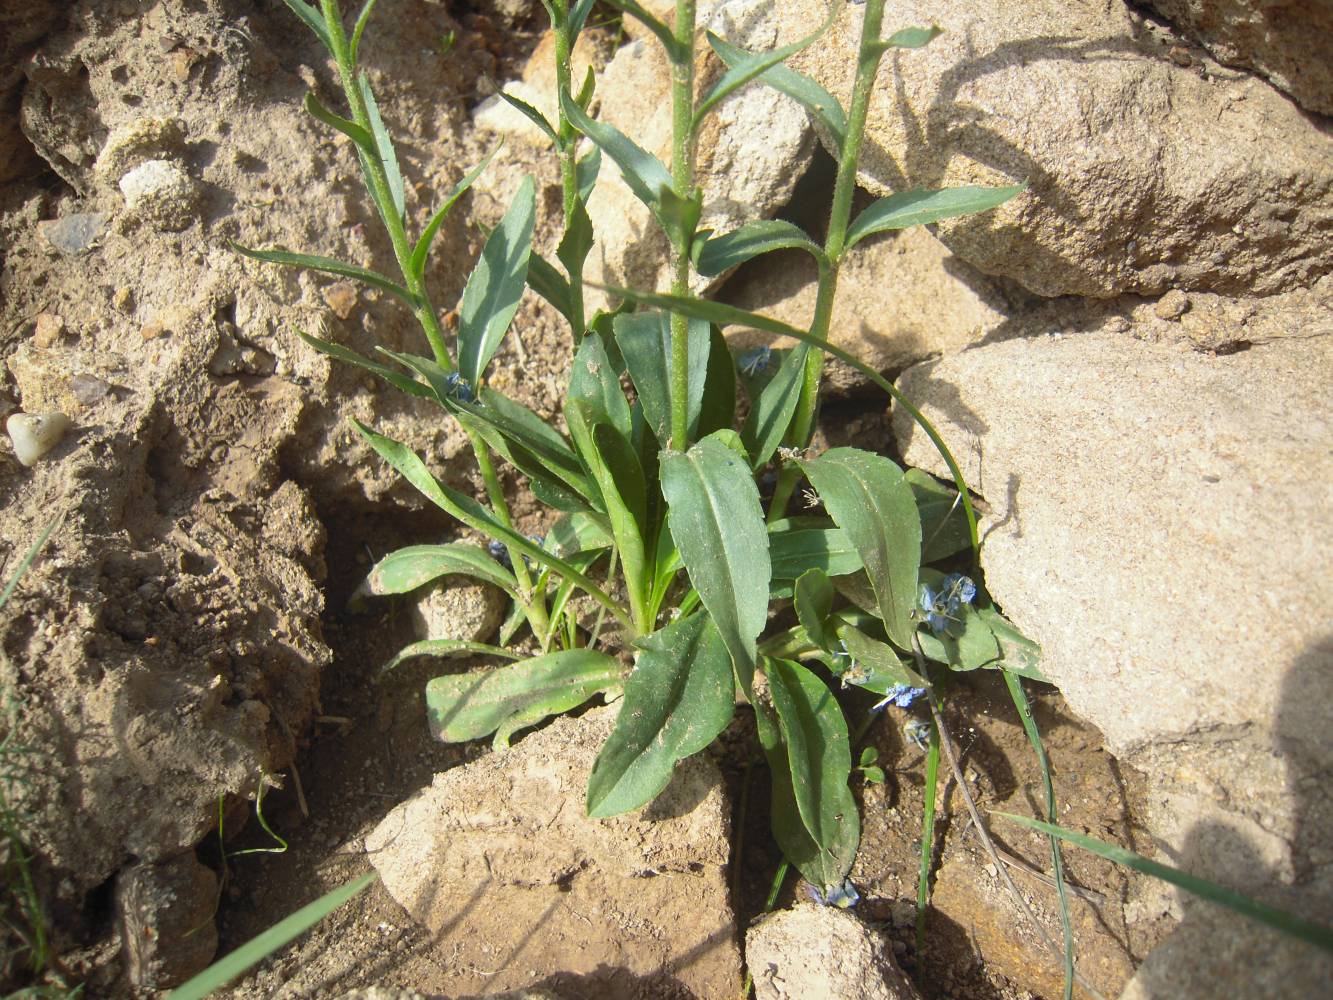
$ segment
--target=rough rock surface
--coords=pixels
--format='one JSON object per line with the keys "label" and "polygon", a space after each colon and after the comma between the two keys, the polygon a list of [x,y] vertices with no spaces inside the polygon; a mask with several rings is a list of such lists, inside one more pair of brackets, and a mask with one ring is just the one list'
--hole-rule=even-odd
{"label": "rough rock surface", "polygon": [[499,627],[505,611],[504,595],[492,585],[462,577],[447,577],[414,594],[409,610],[417,637],[422,640],[459,639],[474,642],[488,641]]}
{"label": "rough rock surface", "polygon": [[[719,105],[700,130],[697,161],[698,179],[705,197],[701,227],[724,233],[746,221],[769,216],[787,202],[813,151],[813,136],[806,114],[790,99],[765,87],[748,87]],[[643,288],[665,288],[670,282],[669,243],[646,208],[623,183],[614,164],[604,160],[602,177],[588,205],[597,239],[585,273],[590,281],[630,285]],[[597,88],[602,101],[599,116],[670,165],[671,129],[670,67],[657,40],[640,38],[619,49],[607,67]],[[734,44],[757,50],[776,45],[778,24],[775,7],[764,0],[732,0],[718,5],[701,25]],[[704,93],[721,74],[721,62],[709,52],[699,54],[696,64],[699,92]]]}
{"label": "rough rock surface", "polygon": [[177,986],[207,967],[214,957],[218,938],[213,922],[218,887],[216,874],[195,859],[190,853],[159,864],[139,864],[121,872],[116,881],[116,898],[126,972],[133,987],[162,990]]}
{"label": "rough rock surface", "polygon": [[436,776],[431,787],[394,810],[366,840],[366,850],[389,892],[421,923],[437,934],[436,948],[452,957],[460,992],[511,988],[541,981],[559,989],[567,982],[583,996],[613,998],[645,990],[656,996],[731,996],[739,989],[740,965],[726,887],[729,812],[716,766],[695,756],[681,766],[666,792],[641,812],[604,821],[587,818],[584,805],[586,783],[596,752],[614,724],[615,707],[558,720],[514,747]]}
{"label": "rough rock surface", "polygon": [[[1035,0],[981,5],[965,0],[894,4],[889,28],[935,22],[946,32],[923,49],[888,54],[872,101],[860,181],[874,193],[965,184],[1031,184],[1028,191],[988,214],[939,224],[939,236],[957,256],[987,273],[1006,276],[1043,295],[1161,294],[1171,288],[1234,294],[1267,294],[1300,286],[1333,269],[1333,139],[1265,82],[1205,60],[1184,68],[1168,57],[1174,40],[1118,3]],[[815,78],[846,103],[863,7],[847,3],[826,40],[795,57],[791,65]],[[804,35],[826,15],[823,0],[795,0],[780,5],[784,42]]]}
{"label": "rough rock surface", "polygon": [[[1331,766],[1326,732],[1333,731],[1333,651],[1327,626],[1333,586],[1323,569],[1333,556],[1327,536],[1302,526],[1322,524],[1333,472],[1327,399],[1333,380],[1333,338],[1311,329],[1305,339],[1283,339],[1221,358],[1105,332],[997,343],[908,370],[899,383],[952,444],[970,482],[991,502],[983,558],[988,587],[1021,628],[1043,644],[1043,667],[1077,711],[1102,729],[1112,750],[1149,774],[1153,829],[1188,869],[1252,891],[1273,891],[1296,908],[1333,878],[1326,836],[1333,813],[1333,799],[1317,777]],[[894,422],[908,462],[944,472],[925,437],[898,414]]]}
{"label": "rough rock surface", "polygon": [[1226,65],[1254,69],[1309,110],[1333,116],[1333,10],[1325,0],[1152,0],[1151,6],[1186,35],[1202,44],[1217,59]]}
{"label": "rough rock surface", "polygon": [[887,941],[849,912],[830,907],[801,904],[792,909],[771,914],[750,928],[746,936],[746,955],[758,1000],[803,1000],[816,997],[828,1000],[918,1000],[919,994],[896,964]]}

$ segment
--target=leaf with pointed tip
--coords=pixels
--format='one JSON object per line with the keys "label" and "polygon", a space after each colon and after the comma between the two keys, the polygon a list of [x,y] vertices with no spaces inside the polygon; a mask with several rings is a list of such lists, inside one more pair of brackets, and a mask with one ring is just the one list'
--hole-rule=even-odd
{"label": "leaf with pointed tip", "polygon": [[381,377],[402,391],[421,398],[434,398],[430,387],[411,377],[365,357],[341,345],[317,338],[298,330],[298,336],[311,347],[328,356],[371,372]]}
{"label": "leaf with pointed tip", "polygon": [[622,665],[607,654],[582,648],[546,654],[506,666],[460,675],[447,675],[432,679],[426,686],[427,713],[432,735],[441,742],[462,742],[482,737],[499,730],[507,737],[521,725],[531,725],[544,718],[571,710],[598,693],[619,685]]}
{"label": "leaf with pointed tip", "polygon": [[530,255],[529,264],[526,280],[529,287],[549,303],[572,324],[573,322],[570,286],[565,276],[553,265],[534,250]]}
{"label": "leaf with pointed tip", "polygon": [[[671,408],[671,359],[669,318],[665,313],[645,312],[617,316],[612,323],[616,341],[624,358],[650,428],[659,441],[664,444],[669,436]],[[709,324],[691,320],[688,336],[689,354],[687,409],[687,426],[697,428],[706,386],[711,339]]]}
{"label": "leaf with pointed tip", "polygon": [[310,269],[362,281],[397,296],[410,306],[415,308],[415,297],[406,289],[384,276],[366,269],[321,256],[277,250],[257,250],[229,241],[230,247],[236,252],[246,257],[263,262]]}
{"label": "leaf with pointed tip", "polygon": [[561,94],[562,110],[570,122],[615,161],[626,184],[638,199],[651,210],[665,230],[671,230],[662,212],[660,192],[674,189],[671,175],[663,163],[613,126],[593,120],[566,94]]}
{"label": "leaf with pointed tip", "polygon": [[837,636],[845,645],[848,653],[857,665],[857,671],[840,673],[845,684],[857,686],[881,695],[886,695],[895,685],[905,685],[916,688],[928,688],[930,683],[902,660],[890,646],[873,638],[851,624],[841,624],[837,630]]}
{"label": "leaf with pointed tip", "polygon": [[424,276],[425,266],[432,243],[448,213],[465,192],[469,189],[500,150],[502,145],[498,145],[456,184],[444,202],[435,212],[415,245],[410,261],[410,269],[419,280]]}
{"label": "leaf with pointed tip", "polygon": [[800,464],[833,519],[859,551],[877,598],[877,606],[891,642],[909,651],[916,628],[913,616],[917,602],[917,581],[920,562],[921,526],[913,495],[899,467],[886,458],[854,448],[836,448]]}
{"label": "leaf with pointed tip", "polygon": [[932,25],[927,27],[910,27],[901,29],[897,31],[887,39],[879,43],[886,48],[894,48],[913,49],[923,47],[944,31],[937,26]]}
{"label": "leaf with pointed tip", "polygon": [[745,461],[713,435],[698,442],[686,452],[669,451],[662,457],[661,486],[667,505],[671,534],[692,583],[716,625],[739,671],[748,675],[754,670],[756,639],[766,622],[771,571],[766,532],[758,491]]}
{"label": "leaf with pointed tip", "polygon": [[[847,130],[846,115],[838,101],[826,90],[810,78],[780,64],[769,68],[759,75],[759,80],[803,105],[830,135],[836,148],[843,147]],[[739,65],[754,54],[726,42],[710,34],[707,41],[721,59],[730,67]]]}
{"label": "leaf with pointed tip", "polygon": [[539,461],[547,471],[587,500],[597,495],[591,488],[578,457],[568,441],[534,412],[494,390],[485,387],[479,396],[480,404],[455,404],[455,408],[476,424],[490,444],[492,431],[524,449]]}
{"label": "leaf with pointed tip", "polygon": [[565,267],[571,281],[581,286],[584,264],[594,244],[594,234],[592,224],[582,200],[576,198],[561,241],[557,248],[557,257]]}
{"label": "leaf with pointed tip", "polygon": [[350,62],[352,66],[357,66],[360,43],[367,27],[372,13],[379,0],[366,0],[354,24],[354,29],[349,44]]}
{"label": "leaf with pointed tip", "polygon": [[365,102],[374,145],[384,169],[397,218],[400,222],[404,219],[405,205],[405,195],[404,182],[393,145],[384,123],[366,73],[362,72],[356,79]]}
{"label": "leaf with pointed tip", "polygon": [[567,398],[585,400],[592,406],[599,419],[607,421],[626,437],[630,436],[632,427],[631,410],[600,335],[590,331],[581,342],[571,365]]}
{"label": "leaf with pointed tip", "polygon": [[459,309],[458,362],[460,373],[472,386],[478,386],[517,310],[526,283],[535,214],[535,194],[532,177],[526,177],[508,211],[487,239],[481,257],[466,284]]}
{"label": "leaf with pointed tip", "polygon": [[778,447],[790,424],[797,407],[804,382],[806,364],[809,348],[803,344],[787,354],[775,375],[762,389],[755,400],[740,433],[752,458],[753,468],[758,469],[767,463]]}
{"label": "leaf with pointed tip", "polygon": [[[998,664],[1000,656],[999,643],[988,624],[979,617],[977,609],[969,604],[960,604],[956,611],[951,614],[946,629],[937,632],[930,628],[921,628],[917,637],[922,653],[928,658],[947,665],[955,671],[969,671]],[[923,567],[918,574],[922,591],[927,587],[938,594],[945,586],[946,575],[940,571]]]}
{"label": "leaf with pointed tip", "polygon": [[461,543],[445,543],[436,545],[416,545],[397,550],[377,562],[356,593],[377,596],[407,593],[447,575],[463,575],[488,582],[514,596],[518,589],[514,575],[478,546]]}
{"label": "leaf with pointed tip", "polygon": [[423,657],[456,658],[468,653],[500,657],[512,660],[520,659],[520,655],[502,647],[482,643],[450,639],[438,639],[434,640],[424,640],[410,644],[380,667],[379,675],[382,676],[408,660]]}
{"label": "leaf with pointed tip", "polygon": [[587,18],[597,0],[577,0],[570,9],[569,18],[569,26],[571,45],[582,30]]}
{"label": "leaf with pointed tip", "polygon": [[711,325],[704,386],[697,415],[693,415],[687,410],[687,428],[690,438],[695,439],[721,431],[734,435],[732,425],[735,415],[737,374],[734,361],[720,328]]}
{"label": "leaf with pointed tip", "polygon": [[848,785],[851,771],[850,745],[843,712],[828,687],[813,673],[794,661],[765,658],[764,664],[790,778],[791,794],[800,820],[818,850],[814,857],[791,859],[808,879],[820,889],[840,884],[850,870],[859,840],[859,814]]}
{"label": "leaf with pointed tip", "polygon": [[696,263],[696,269],[704,276],[713,277],[757,256],[780,249],[797,248],[808,251],[822,266],[826,261],[824,253],[801,228],[790,222],[775,219],[750,222],[728,233],[707,239]]}
{"label": "leaf with pointed tip", "polygon": [[328,27],[319,11],[302,0],[282,0],[316,35],[332,55],[334,50]]}
{"label": "leaf with pointed tip", "polygon": [[669,60],[674,63],[682,62],[681,47],[668,26],[653,16],[636,0],[605,0],[607,5],[635,18],[653,33],[666,50]]}
{"label": "leaf with pointed tip", "polygon": [[557,555],[567,558],[580,553],[602,551],[614,545],[606,515],[587,512],[577,512],[563,515],[554,522],[547,534],[548,542]]}
{"label": "leaf with pointed tip", "polygon": [[559,144],[559,139],[556,129],[547,119],[543,113],[531,104],[501,88],[496,95],[526,117],[554,143]]}
{"label": "leaf with pointed tip", "polygon": [[920,190],[901,192],[875,201],[860,213],[848,229],[846,243],[848,248],[870,235],[987,211],[1009,200],[1026,189],[1026,185],[1005,187],[969,186],[936,190]]}
{"label": "leaf with pointed tip", "polygon": [[1038,644],[1021,633],[1011,622],[992,607],[977,607],[977,615],[990,630],[1000,649],[999,659],[984,666],[1005,671],[1032,680],[1049,683],[1049,679],[1038,669],[1042,650]]}
{"label": "leaf with pointed tip", "polygon": [[730,656],[708,614],[698,612],[638,641],[639,650],[633,671],[627,679],[616,726],[597,757],[588,785],[587,808],[590,817],[603,818],[634,810],[652,800],[668,785],[677,762],[706,748],[730,721],[735,706],[735,689]]}
{"label": "leaf with pointed tip", "polygon": [[374,139],[370,132],[355,122],[342,117],[324,107],[313,93],[307,93],[303,103],[306,111],[321,122],[348,136],[358,148],[368,154],[376,154]]}

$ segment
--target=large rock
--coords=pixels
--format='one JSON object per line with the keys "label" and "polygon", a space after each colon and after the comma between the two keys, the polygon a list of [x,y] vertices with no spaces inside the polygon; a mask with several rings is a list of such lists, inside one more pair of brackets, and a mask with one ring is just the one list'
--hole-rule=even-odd
{"label": "large rock", "polygon": [[1216,58],[1227,65],[1255,70],[1290,95],[1305,108],[1326,115],[1333,115],[1333,6],[1323,0],[1152,0],[1151,5],[1190,38],[1198,40]]}
{"label": "large rock", "polygon": [[366,841],[366,850],[391,895],[436,936],[435,944],[458,972],[452,989],[465,993],[507,989],[541,982],[554,987],[577,984],[580,996],[611,999],[644,990],[655,996],[732,996],[739,990],[740,965],[725,876],[729,852],[729,808],[717,769],[706,757],[693,757],[679,768],[668,790],[643,811],[609,820],[588,819],[584,805],[587,779],[596,753],[614,723],[615,707],[556,722],[506,750],[436,776],[432,786],[391,812]]}
{"label": "large rock", "polygon": [[[788,201],[813,152],[813,135],[806,115],[794,101],[770,89],[756,86],[743,89],[718,106],[700,129],[697,158],[698,180],[705,196],[701,226],[723,233],[751,220],[769,216]],[[665,288],[670,282],[670,245],[651,215],[625,185],[613,163],[607,161],[588,208],[597,238],[586,272],[590,281],[630,285],[640,288]],[[658,42],[641,37],[620,49],[605,70],[597,91],[601,96],[600,119],[616,127],[669,166],[671,155],[671,68]],[[731,0],[716,6],[701,26],[738,45],[756,50],[775,46],[778,29],[776,9],[764,0]],[[698,53],[696,67],[701,95],[721,76],[721,64],[710,51]]]}
{"label": "large rock", "polygon": [[[940,224],[939,236],[957,256],[987,273],[1011,277],[1038,294],[1108,297],[1127,292],[1156,295],[1173,288],[1235,294],[1266,294],[1293,288],[1333,269],[1333,139],[1262,81],[1228,72],[1207,61],[1185,68],[1170,60],[1170,34],[1154,31],[1121,3],[1026,0],[980,4],[960,0],[894,3],[886,29],[935,22],[946,32],[923,49],[888,54],[872,100],[860,181],[875,193],[966,184],[1030,184],[1030,190],[989,214]],[[829,36],[791,61],[847,102],[863,6],[846,4]],[[784,41],[800,37],[826,16],[824,0],[795,0],[780,5]]]}
{"label": "large rock", "polygon": [[[1327,625],[1333,604],[1333,544],[1318,527],[1327,516],[1333,468],[1327,398],[1333,383],[1333,347],[1328,337],[1309,330],[1305,338],[1276,340],[1222,358],[1103,332],[991,344],[906,372],[899,385],[940,429],[974,487],[990,501],[983,557],[987,586],[1009,615],[1044,647],[1043,668],[1074,709],[1103,730],[1111,750],[1149,774],[1152,829],[1192,871],[1255,891],[1273,892],[1300,910],[1308,893],[1333,881],[1333,796],[1317,777],[1333,765],[1326,734],[1333,730],[1333,651]],[[899,412],[894,422],[908,462],[945,472],[929,441]]]}

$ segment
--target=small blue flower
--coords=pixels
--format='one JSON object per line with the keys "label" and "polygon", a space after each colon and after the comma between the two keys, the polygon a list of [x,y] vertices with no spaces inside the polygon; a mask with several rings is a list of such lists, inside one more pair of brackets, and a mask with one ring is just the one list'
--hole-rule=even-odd
{"label": "small blue flower", "polygon": [[956,572],[946,577],[937,591],[926,585],[922,585],[920,599],[921,610],[925,612],[926,623],[936,635],[946,633],[957,619],[961,607],[972,602],[976,594],[976,586],[970,578]]}
{"label": "small blue flower", "polygon": [[933,731],[932,723],[924,720],[914,719],[907,723],[904,729],[904,734],[909,742],[923,752],[928,750]]}
{"label": "small blue flower", "polygon": [[751,349],[742,353],[739,358],[740,368],[743,373],[750,376],[755,376],[768,370],[772,362],[773,352],[771,348],[765,346]]}
{"label": "small blue flower", "polygon": [[446,391],[449,397],[463,403],[471,403],[475,401],[475,394],[471,385],[459,372],[451,372],[445,378]]}
{"label": "small blue flower", "polygon": [[506,546],[501,542],[497,540],[493,540],[488,543],[488,552],[492,557],[506,567],[511,567],[511,560]]}
{"label": "small blue flower", "polygon": [[830,885],[821,890],[813,886],[808,886],[808,891],[811,898],[820,905],[837,907],[843,909],[854,907],[860,901],[861,897],[850,881],[846,879],[839,886]]}
{"label": "small blue flower", "polygon": [[881,710],[891,704],[902,709],[908,708],[919,697],[925,693],[925,688],[916,688],[900,683],[895,685],[887,691],[885,697],[871,708],[872,713]]}

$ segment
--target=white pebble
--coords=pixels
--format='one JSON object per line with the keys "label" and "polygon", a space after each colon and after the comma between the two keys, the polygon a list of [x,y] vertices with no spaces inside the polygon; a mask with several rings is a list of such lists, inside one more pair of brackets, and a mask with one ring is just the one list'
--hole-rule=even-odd
{"label": "white pebble", "polygon": [[6,424],[7,431],[12,441],[16,456],[22,465],[30,467],[55,446],[73,426],[69,417],[58,411],[39,414],[17,413],[10,416]]}

